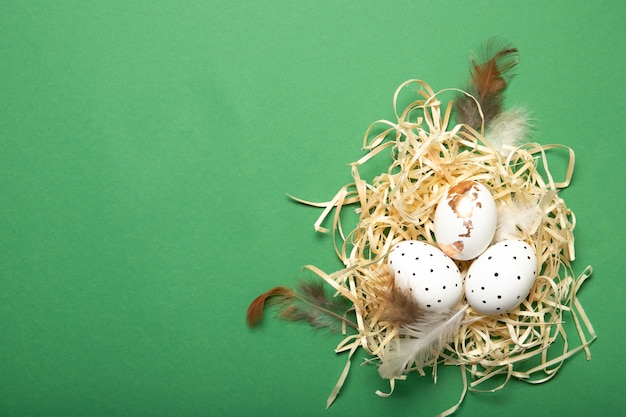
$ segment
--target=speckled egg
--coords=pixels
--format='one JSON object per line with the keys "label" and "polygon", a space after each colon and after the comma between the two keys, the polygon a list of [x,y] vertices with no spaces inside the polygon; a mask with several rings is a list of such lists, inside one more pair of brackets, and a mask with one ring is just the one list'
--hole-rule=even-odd
{"label": "speckled egg", "polygon": [[538,267],[535,251],[528,243],[516,240],[506,240],[498,243],[490,247],[473,262],[468,269],[465,284],[465,295],[469,305],[482,314],[491,315],[508,312],[521,304],[528,295],[535,281]]}
{"label": "speckled egg", "polygon": [[438,245],[444,253],[456,260],[470,260],[475,258],[483,252],[490,244],[495,234],[497,223],[497,214],[495,202],[489,190],[483,185],[474,181],[462,181],[451,188],[438,204],[434,218],[434,233]]}
{"label": "speckled egg", "polygon": [[395,279],[395,285],[399,288],[410,293],[419,307],[437,312],[447,311],[457,303],[463,293],[462,278],[458,268],[455,263],[438,248],[425,242],[411,240],[407,240],[396,245],[388,256],[388,266]]}

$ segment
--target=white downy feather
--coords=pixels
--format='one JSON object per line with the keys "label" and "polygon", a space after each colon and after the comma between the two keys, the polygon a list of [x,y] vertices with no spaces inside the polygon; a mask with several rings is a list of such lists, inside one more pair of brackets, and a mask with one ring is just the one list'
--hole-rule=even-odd
{"label": "white downy feather", "polygon": [[490,123],[487,131],[485,137],[498,151],[502,156],[507,157],[511,150],[527,142],[527,138],[530,129],[529,118],[529,114],[525,109],[517,108],[499,113]]}
{"label": "white downy feather", "polygon": [[428,360],[438,355],[459,330],[467,305],[458,310],[445,313],[434,313],[424,315],[417,321],[400,329],[400,335],[410,337],[397,339],[394,345],[385,353],[379,369],[380,377],[388,379],[399,378],[413,363],[417,364],[418,368],[424,366]]}
{"label": "white downy feather", "polygon": [[524,238],[524,232],[529,235],[533,234],[540,225],[542,214],[542,210],[539,204],[534,201],[526,201],[520,197],[516,197],[506,204],[502,204],[497,207],[498,222],[494,239],[495,242],[511,239],[515,240]]}

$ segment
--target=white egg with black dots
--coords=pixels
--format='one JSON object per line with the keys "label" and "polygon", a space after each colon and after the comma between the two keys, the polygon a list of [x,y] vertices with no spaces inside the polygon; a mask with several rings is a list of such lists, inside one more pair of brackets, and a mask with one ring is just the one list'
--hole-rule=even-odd
{"label": "white egg with black dots", "polygon": [[462,277],[455,262],[438,248],[423,241],[408,240],[396,244],[388,256],[388,266],[398,288],[412,295],[414,300],[419,307],[426,310],[436,312],[446,312],[456,305],[463,293]]}
{"label": "white egg with black dots", "polygon": [[470,266],[467,272],[465,282],[465,295],[469,305],[481,314],[490,315],[495,315],[508,312],[520,305],[528,296],[536,280],[538,265],[534,248],[526,242],[517,240],[506,240],[493,245],[483,252]]}

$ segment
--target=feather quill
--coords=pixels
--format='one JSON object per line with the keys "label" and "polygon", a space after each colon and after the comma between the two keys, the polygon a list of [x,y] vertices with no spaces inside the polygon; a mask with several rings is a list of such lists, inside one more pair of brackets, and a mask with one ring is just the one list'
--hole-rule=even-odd
{"label": "feather quill", "polygon": [[449,342],[458,332],[463,320],[467,306],[456,311],[452,310],[446,313],[430,313],[422,315],[412,324],[404,326],[399,330],[400,338],[396,340],[394,345],[383,355],[381,364],[379,368],[379,375],[383,378],[389,379],[400,378],[415,363],[418,368],[425,366],[429,360],[436,358]]}
{"label": "feather quill", "polygon": [[[464,94],[460,94],[455,102],[455,106],[459,121],[478,130],[482,125],[484,116],[484,125],[487,126],[502,111],[504,98],[503,94],[512,76],[511,71],[519,62],[517,49],[505,42],[493,38],[488,40],[479,53],[471,55],[470,82],[466,89],[467,93],[471,94],[474,98],[468,96]],[[482,116],[474,100],[476,99],[482,111]]]}

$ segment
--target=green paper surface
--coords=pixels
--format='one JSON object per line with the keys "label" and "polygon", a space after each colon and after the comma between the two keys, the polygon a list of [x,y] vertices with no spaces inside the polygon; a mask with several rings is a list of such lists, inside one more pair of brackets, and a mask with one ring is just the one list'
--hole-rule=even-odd
{"label": "green paper surface", "polygon": [[[388,399],[374,394],[389,388],[372,364],[360,366],[367,356],[359,353],[336,403],[325,411],[325,403],[348,358],[333,351],[342,336],[275,319],[269,311],[262,325],[250,331],[244,323],[249,301],[273,286],[296,284],[304,265],[313,264],[328,272],[341,268],[329,236],[315,233],[312,226],[321,211],[289,201],[286,192],[313,201],[326,201],[351,179],[349,163],[360,158],[363,135],[372,121],[393,118],[392,97],[397,86],[411,78],[423,79],[436,90],[462,86],[468,74],[468,53],[492,35],[502,36],[520,48],[521,61],[507,95],[507,106],[520,105],[532,111],[536,142],[567,144],[577,153],[572,185],[560,194],[577,216],[575,272],[591,264],[595,272],[578,295],[598,335],[588,362],[582,352],[569,359],[552,381],[535,386],[514,380],[496,393],[468,393],[456,416],[620,415],[625,409],[622,317],[626,314],[623,245],[624,180],[623,79],[626,5],[621,1],[389,2],[153,1],[4,1],[0,6],[0,416],[344,416],[435,415],[456,403],[463,387],[458,369],[440,368],[436,385],[429,376],[410,375]],[[381,164],[365,171],[372,177],[387,166]]]}

